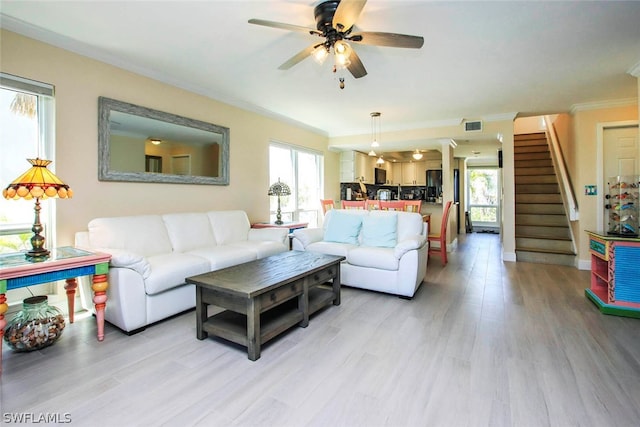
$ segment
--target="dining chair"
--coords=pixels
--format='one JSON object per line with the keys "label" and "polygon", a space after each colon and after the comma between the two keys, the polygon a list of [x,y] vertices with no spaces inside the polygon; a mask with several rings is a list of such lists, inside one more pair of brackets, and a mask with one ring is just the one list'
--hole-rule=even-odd
{"label": "dining chair", "polygon": [[398,211],[403,211],[405,208],[405,201],[380,201],[380,206],[381,210]]}
{"label": "dining chair", "polygon": [[357,209],[364,210],[366,207],[366,203],[364,200],[360,201],[350,201],[342,200],[341,205],[343,210],[344,209]]}
{"label": "dining chair", "polygon": [[[430,255],[435,255],[440,256],[443,266],[447,264],[446,236],[447,231],[448,221],[450,210],[452,203],[451,201],[448,201],[445,206],[443,215],[442,220],[440,233],[434,233],[428,235],[428,246],[429,244],[428,253]],[[432,249],[430,244],[433,242],[439,242],[440,246],[441,247]]]}
{"label": "dining chair", "polygon": [[320,201],[323,212],[323,214],[326,214],[327,211],[332,209],[335,207],[334,202],[332,199],[321,199]]}
{"label": "dining chair", "polygon": [[404,210],[408,212],[413,212],[420,213],[422,201],[420,200],[406,200],[404,201],[405,205]]}
{"label": "dining chair", "polygon": [[380,210],[380,201],[378,200],[366,200],[365,202],[365,206],[366,210]]}

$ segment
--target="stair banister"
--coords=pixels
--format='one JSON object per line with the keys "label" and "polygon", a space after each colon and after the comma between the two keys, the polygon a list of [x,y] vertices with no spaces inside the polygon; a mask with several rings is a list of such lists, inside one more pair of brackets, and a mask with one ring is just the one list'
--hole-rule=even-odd
{"label": "stair banister", "polygon": [[579,212],[576,198],[566,166],[564,158],[551,117],[547,115],[548,116],[544,116],[545,126],[545,130],[551,149],[551,155],[559,182],[560,191],[564,204],[567,215],[570,221],[575,221],[579,220]]}

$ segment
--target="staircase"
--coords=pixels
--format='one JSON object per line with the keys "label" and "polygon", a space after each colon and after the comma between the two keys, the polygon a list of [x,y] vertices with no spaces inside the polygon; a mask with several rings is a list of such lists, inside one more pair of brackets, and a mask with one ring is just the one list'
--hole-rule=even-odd
{"label": "staircase", "polygon": [[552,161],[545,133],[514,135],[515,195],[516,200],[515,215],[516,261],[575,266],[575,253],[570,230]]}

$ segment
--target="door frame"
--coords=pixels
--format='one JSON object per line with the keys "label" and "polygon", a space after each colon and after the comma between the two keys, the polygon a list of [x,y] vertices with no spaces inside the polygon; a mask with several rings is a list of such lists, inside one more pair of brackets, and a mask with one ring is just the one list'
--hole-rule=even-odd
{"label": "door frame", "polygon": [[639,120],[627,120],[623,121],[607,122],[597,123],[596,169],[597,189],[597,207],[598,205],[596,223],[598,228],[604,227],[604,202],[605,190],[603,186],[604,180],[604,133],[606,129],[611,129],[627,127],[639,127]]}

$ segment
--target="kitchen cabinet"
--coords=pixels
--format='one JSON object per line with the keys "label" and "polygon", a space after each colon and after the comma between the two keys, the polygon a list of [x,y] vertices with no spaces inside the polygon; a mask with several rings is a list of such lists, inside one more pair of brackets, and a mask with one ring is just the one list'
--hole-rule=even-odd
{"label": "kitchen cabinet", "polygon": [[427,160],[424,162],[427,170],[431,170],[442,169],[442,161],[439,159],[430,159],[432,160]]}
{"label": "kitchen cabinet", "polygon": [[370,156],[359,152],[355,152],[355,175],[356,181],[362,180],[363,183],[368,184],[374,184],[374,172],[376,157]]}
{"label": "kitchen cabinet", "polygon": [[412,162],[402,163],[402,185],[426,185],[426,163],[422,161],[420,162]]}
{"label": "kitchen cabinet", "polygon": [[340,153],[340,182],[355,182],[355,151],[345,151]]}
{"label": "kitchen cabinet", "polygon": [[395,163],[391,164],[391,172],[392,180],[390,180],[391,184],[396,185],[398,185],[402,183],[402,163]]}
{"label": "kitchen cabinet", "polygon": [[355,151],[347,151],[340,154],[340,182],[350,183],[351,182],[359,182],[361,181],[366,184],[374,184],[374,169],[376,166],[375,162],[377,158]]}

